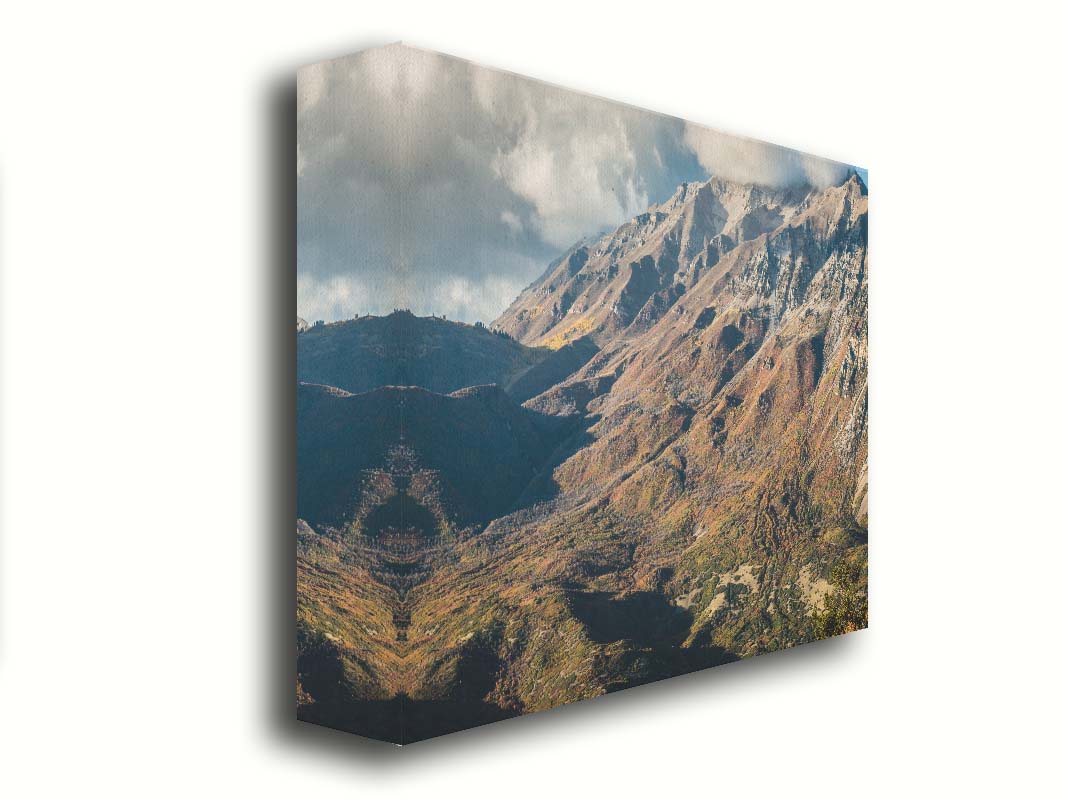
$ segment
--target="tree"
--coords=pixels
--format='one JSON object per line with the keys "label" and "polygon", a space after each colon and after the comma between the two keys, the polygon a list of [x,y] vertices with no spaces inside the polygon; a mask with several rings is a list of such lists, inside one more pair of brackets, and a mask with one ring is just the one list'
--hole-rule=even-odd
{"label": "tree", "polygon": [[817,638],[822,639],[865,628],[868,624],[868,609],[866,579],[866,561],[853,561],[845,560],[835,565],[831,571],[830,582],[832,589],[824,598],[823,607],[813,612],[813,626]]}

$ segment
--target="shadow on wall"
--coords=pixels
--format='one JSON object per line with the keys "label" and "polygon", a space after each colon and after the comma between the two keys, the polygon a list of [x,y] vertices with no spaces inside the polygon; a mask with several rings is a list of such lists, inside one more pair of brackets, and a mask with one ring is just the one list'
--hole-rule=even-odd
{"label": "shadow on wall", "polygon": [[[9,562],[5,556],[4,545],[5,533],[2,513],[0,515],[0,662],[4,653],[5,618],[8,609],[4,589],[9,583],[6,577],[6,566]],[[0,317],[0,386],[8,385],[3,355],[5,347],[3,321]],[[6,450],[0,453],[0,509],[4,508],[6,485],[5,474]],[[0,314],[3,313],[2,300],[5,296],[5,276],[4,249],[0,245]],[[2,393],[0,393],[0,442],[6,441],[7,416],[5,411]],[[0,242],[3,242],[3,188],[0,184]]]}
{"label": "shadow on wall", "polygon": [[262,523],[267,559],[257,604],[263,611],[264,636],[268,651],[262,655],[267,695],[263,700],[272,737],[289,739],[296,733],[296,644],[295,639],[296,583],[295,556],[296,483],[295,479],[296,367],[296,346],[292,322],[296,307],[296,71],[268,85],[263,124],[267,139],[264,169],[268,189],[264,209],[264,230],[269,236],[261,307],[267,312],[260,318],[259,339],[266,344],[260,348],[265,362],[262,372],[265,382],[260,393],[267,405],[262,436],[267,448],[264,462]]}
{"label": "shadow on wall", "polygon": [[[258,606],[263,609],[262,704],[266,737],[282,748],[352,766],[361,772],[374,769],[389,771],[400,766],[444,764],[468,752],[482,759],[487,749],[531,745],[557,737],[562,726],[593,736],[604,724],[637,724],[647,711],[684,700],[689,708],[697,691],[711,703],[716,692],[731,692],[774,679],[781,669],[793,679],[804,670],[823,671],[851,649],[862,646],[862,638],[852,634],[761,656],[746,665],[734,664],[674,678],[611,695],[457,733],[402,749],[391,744],[296,721],[296,475],[296,376],[293,319],[296,308],[296,69],[266,85],[262,121],[267,138],[264,168],[268,187],[263,213],[265,234],[269,237],[260,317],[264,383],[260,391],[268,406],[261,435],[268,446],[262,474],[263,500],[260,519],[267,542]],[[345,53],[384,43],[377,41],[345,46]],[[586,710],[591,701],[598,705],[596,714]]]}
{"label": "shadow on wall", "polygon": [[[288,749],[305,746],[319,751],[320,747],[307,733],[320,730],[296,720],[296,344],[293,325],[297,302],[296,285],[297,138],[296,133],[297,95],[296,64],[289,69],[265,80],[261,108],[261,123],[264,134],[262,171],[266,187],[262,210],[265,251],[258,338],[265,345],[261,348],[263,384],[260,393],[266,405],[261,436],[266,444],[261,476],[262,504],[258,510],[264,543],[259,596],[254,601],[262,611],[263,675],[259,676],[263,688],[262,707],[267,737]],[[354,742],[370,760],[394,746],[350,735],[334,734],[350,744]],[[347,53],[389,42],[379,40],[348,43],[342,50]],[[307,59],[307,63],[320,60],[324,57]]]}

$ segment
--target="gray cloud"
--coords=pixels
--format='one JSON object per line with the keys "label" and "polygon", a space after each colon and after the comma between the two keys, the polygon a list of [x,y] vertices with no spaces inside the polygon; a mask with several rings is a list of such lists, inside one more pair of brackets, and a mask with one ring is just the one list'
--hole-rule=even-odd
{"label": "gray cloud", "polygon": [[[794,167],[775,169],[776,157],[787,160],[798,154],[768,145],[744,150],[751,143],[687,125],[683,121],[576,93],[438,54],[395,45],[303,68],[298,77],[298,312],[310,319],[335,319],[405,307],[419,314],[437,313],[468,321],[493,319],[561,251],[581,238],[617,224],[670,196],[680,182],[705,178],[709,170],[728,169],[733,180],[795,180]],[[745,159],[754,164],[745,177]]]}

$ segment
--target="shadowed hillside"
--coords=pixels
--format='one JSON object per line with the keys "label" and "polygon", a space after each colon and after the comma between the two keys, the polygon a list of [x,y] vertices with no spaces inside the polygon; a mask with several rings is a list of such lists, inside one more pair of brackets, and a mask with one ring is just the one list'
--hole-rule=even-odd
{"label": "shadowed hillside", "polygon": [[440,474],[444,501],[449,505],[453,522],[487,521],[506,512],[547,463],[553,451],[576,424],[573,419],[546,416],[521,407],[496,386],[478,386],[443,395],[415,387],[386,387],[356,395],[331,387],[300,384],[297,397],[298,516],[314,525],[325,524],[339,527],[351,521],[363,500],[365,471],[383,465],[392,450],[402,444],[424,468]]}
{"label": "shadowed hillside", "polygon": [[382,317],[368,316],[309,328],[298,319],[297,353],[298,357],[297,377],[300,382],[332,386],[357,394],[384,386],[416,386],[443,394],[471,386],[497,384],[521,401],[541,392],[582,366],[597,350],[592,344],[578,345],[563,352],[524,346],[510,337],[480,325],[472,326],[435,317],[417,317],[404,310]]}

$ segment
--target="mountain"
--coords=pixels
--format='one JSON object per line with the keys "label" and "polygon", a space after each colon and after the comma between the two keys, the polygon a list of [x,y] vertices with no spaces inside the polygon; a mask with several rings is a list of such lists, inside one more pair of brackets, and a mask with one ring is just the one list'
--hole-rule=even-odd
{"label": "mountain", "polygon": [[867,193],[855,175],[837,187],[775,190],[714,180],[681,186],[672,198],[597,239],[576,244],[487,329],[393,314],[314,328],[298,335],[299,377],[319,385],[298,388],[298,640],[301,718],[396,741],[411,741],[810,641],[866,626],[867,278]]}
{"label": "mountain", "polygon": [[493,324],[524,342],[557,346],[590,333],[600,342],[623,332],[640,332],[648,327],[720,262],[722,257],[743,242],[750,242],[784,224],[800,213],[810,194],[802,189],[773,190],[751,185],[740,185],[713,178],[703,183],[683,184],[667,202],[652,208],[595,242],[577,245],[520,295],[510,308]]}
{"label": "mountain", "polygon": [[[843,185],[808,195],[791,208],[775,207],[779,226],[726,250],[711,267],[702,253],[679,263],[679,272],[700,272],[700,279],[660,307],[645,306],[643,317],[623,327],[613,325],[619,303],[614,297],[627,290],[616,286],[616,294],[579,295],[584,315],[601,321],[596,329],[601,349],[596,357],[529,405],[546,411],[556,407],[560,396],[584,394],[584,409],[600,418],[590,432],[597,441],[568,464],[569,477],[583,483],[614,476],[619,457],[613,447],[613,435],[649,443],[635,454],[641,460],[647,449],[676,439],[676,429],[685,425],[687,439],[703,436],[693,455],[702,460],[729,441],[764,442],[771,457],[783,436],[809,434],[847,423],[850,435],[840,432],[842,452],[860,453],[866,421],[867,306],[866,191],[856,176]],[[720,191],[716,180],[688,193],[688,201],[672,207],[654,236],[658,253],[700,250],[679,245],[695,228],[688,224],[708,190]],[[508,331],[529,307],[529,288],[495,324]],[[545,330],[519,330],[520,336],[533,341],[554,339],[573,324],[564,318]],[[590,285],[604,265],[589,263],[570,277],[579,284]],[[595,246],[598,253],[620,237],[617,231]],[[757,208],[760,220],[771,215]],[[649,241],[636,249],[644,253]]]}
{"label": "mountain", "polygon": [[418,317],[403,309],[384,317],[368,316],[304,329],[297,339],[297,378],[302,382],[333,386],[357,394],[383,386],[418,386],[434,392],[447,393],[471,386],[497,384],[522,401],[547,388],[587,361],[596,350],[580,341],[564,349],[529,347],[514,340],[510,335],[478,325],[472,326],[435,317]]}

